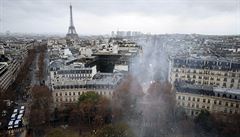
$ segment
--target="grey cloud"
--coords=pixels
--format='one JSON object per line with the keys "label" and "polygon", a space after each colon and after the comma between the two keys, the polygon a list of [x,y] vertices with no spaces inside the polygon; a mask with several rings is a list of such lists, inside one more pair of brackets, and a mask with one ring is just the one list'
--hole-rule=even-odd
{"label": "grey cloud", "polygon": [[154,15],[163,14],[183,14],[188,15],[197,14],[203,12],[237,12],[237,5],[239,0],[68,0],[70,1],[64,0],[10,0],[6,2],[8,7],[13,8],[25,10],[27,12],[40,12],[43,14],[54,12],[55,10],[60,11],[66,9],[69,3],[73,3],[74,9],[78,12],[86,12],[98,15],[119,14],[131,12],[136,12],[144,14]]}
{"label": "grey cloud", "polygon": [[[231,15],[239,17],[240,13],[239,8],[240,0],[0,0],[1,8],[3,7],[4,11],[0,14],[2,22],[4,21],[4,28],[10,29],[12,31],[17,30],[22,31],[24,30],[20,28],[28,28],[25,26],[32,26],[31,31],[56,31],[58,32],[61,25],[56,23],[61,22],[62,26],[64,25],[68,25],[69,21],[65,19],[69,19],[69,4],[72,3],[74,12],[74,18],[78,18],[79,16],[83,14],[96,16],[108,19],[109,16],[117,16],[126,15],[134,13],[145,17],[149,17],[156,18],[160,16],[173,16],[184,19],[192,19],[196,18],[197,20],[209,18],[221,15]],[[37,25],[41,26],[46,29],[40,30],[32,25],[28,25],[33,21]],[[51,30],[51,28],[55,28],[55,30]],[[65,31],[65,28],[62,29]],[[59,28],[55,27],[58,26]]]}

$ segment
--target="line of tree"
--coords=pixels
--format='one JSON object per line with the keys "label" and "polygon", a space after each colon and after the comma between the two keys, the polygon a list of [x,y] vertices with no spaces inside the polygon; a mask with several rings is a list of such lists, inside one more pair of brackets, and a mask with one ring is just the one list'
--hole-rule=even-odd
{"label": "line of tree", "polygon": [[32,49],[28,49],[28,54],[25,60],[23,65],[22,65],[18,74],[16,78],[16,83],[22,83],[27,77],[29,73],[29,69],[32,64],[34,59],[36,55],[36,49],[34,48]]}
{"label": "line of tree", "polygon": [[38,61],[39,70],[38,72],[38,76],[40,83],[44,78],[45,65],[44,61],[45,57],[45,53],[47,49],[47,45],[45,43],[44,45],[40,45],[39,44],[38,49],[40,53]]}
{"label": "line of tree", "polygon": [[29,117],[29,130],[32,135],[36,137],[43,137],[45,133],[49,126],[50,128],[51,110],[53,101],[52,100],[52,96],[51,92],[47,86],[41,86],[35,85],[37,86],[32,87],[31,92],[32,96],[32,100]]}

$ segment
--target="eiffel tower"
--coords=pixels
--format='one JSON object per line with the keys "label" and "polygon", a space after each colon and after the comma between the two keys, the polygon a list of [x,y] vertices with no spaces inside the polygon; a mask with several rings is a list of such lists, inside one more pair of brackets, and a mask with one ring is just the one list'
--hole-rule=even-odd
{"label": "eiffel tower", "polygon": [[66,36],[67,39],[74,39],[75,40],[79,38],[73,23],[72,10],[72,5],[70,5],[70,25],[68,29],[68,32]]}

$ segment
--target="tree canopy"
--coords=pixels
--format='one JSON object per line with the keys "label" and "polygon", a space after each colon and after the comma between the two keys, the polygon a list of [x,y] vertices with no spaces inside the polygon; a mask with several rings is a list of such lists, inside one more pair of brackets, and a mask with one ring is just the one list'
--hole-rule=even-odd
{"label": "tree canopy", "polygon": [[78,116],[81,121],[93,127],[97,127],[102,125],[111,121],[111,114],[110,101],[106,98],[94,92],[87,92],[80,95],[77,105],[75,108],[74,107],[71,114],[72,116],[72,120],[77,119],[76,116]]}
{"label": "tree canopy", "polygon": [[87,93],[83,93],[82,96],[81,94],[78,100],[78,104],[80,105],[84,103],[88,103],[87,102],[95,104],[99,101],[100,97],[101,96],[94,92],[85,92]]}
{"label": "tree canopy", "polygon": [[47,134],[46,137],[79,137],[77,133],[73,131],[67,129],[63,129],[58,128],[50,130]]}
{"label": "tree canopy", "polygon": [[97,133],[95,133],[90,137],[135,137],[134,133],[131,130],[128,125],[123,123],[118,123],[120,124],[111,124],[107,125],[100,129],[95,132]]}

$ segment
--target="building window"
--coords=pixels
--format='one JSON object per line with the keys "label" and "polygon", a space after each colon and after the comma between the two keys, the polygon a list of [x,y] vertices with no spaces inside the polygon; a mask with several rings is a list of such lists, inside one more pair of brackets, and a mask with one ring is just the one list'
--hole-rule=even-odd
{"label": "building window", "polygon": [[192,100],[191,99],[191,97],[188,97],[188,101]]}
{"label": "building window", "polygon": [[205,77],[204,75],[204,79],[207,80],[210,78],[206,76]]}
{"label": "building window", "polygon": [[182,100],[185,100],[185,96],[184,97],[183,95]]}
{"label": "building window", "polygon": [[58,96],[58,93],[56,93],[56,96]]}
{"label": "building window", "polygon": [[194,111],[191,111],[191,115],[193,116],[194,115]]}
{"label": "building window", "polygon": [[201,101],[199,100],[201,99],[197,98],[197,102]]}
{"label": "building window", "polygon": [[195,101],[195,97],[193,97],[193,101]]}
{"label": "building window", "polygon": [[182,102],[182,106],[185,106],[185,104],[186,103]]}
{"label": "building window", "polygon": [[221,103],[223,102],[219,101],[219,105],[223,104]]}
{"label": "building window", "polygon": [[208,103],[210,103],[210,99],[208,99]]}
{"label": "building window", "polygon": [[226,97],[226,94],[223,94],[223,97]]}
{"label": "building window", "polygon": [[236,104],[236,108],[239,108],[239,104]]}
{"label": "building window", "polygon": [[178,100],[182,99],[181,98],[181,96],[178,96]]}
{"label": "building window", "polygon": [[215,99],[214,102],[215,105],[217,103]]}
{"label": "building window", "polygon": [[203,103],[207,102],[206,101],[206,99],[203,99]]}
{"label": "building window", "polygon": [[228,106],[228,102],[227,103],[226,101],[225,106]]}
{"label": "building window", "polygon": [[224,112],[225,113],[227,113],[227,109],[225,107]]}

